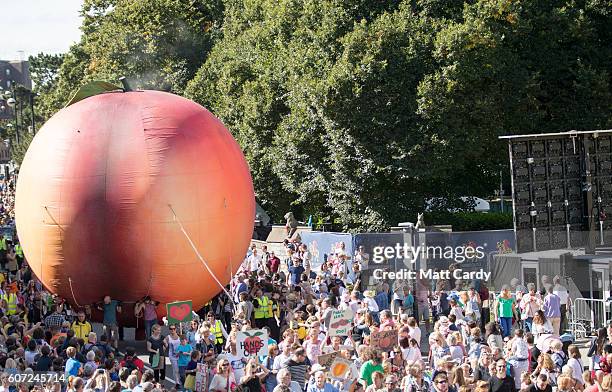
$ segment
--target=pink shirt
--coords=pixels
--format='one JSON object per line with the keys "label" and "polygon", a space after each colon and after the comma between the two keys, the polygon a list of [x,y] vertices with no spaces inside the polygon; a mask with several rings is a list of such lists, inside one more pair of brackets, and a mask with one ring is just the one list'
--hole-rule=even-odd
{"label": "pink shirt", "polygon": [[156,309],[155,305],[149,304],[145,304],[144,309],[144,319],[148,321],[155,320],[157,320],[157,314],[155,309]]}

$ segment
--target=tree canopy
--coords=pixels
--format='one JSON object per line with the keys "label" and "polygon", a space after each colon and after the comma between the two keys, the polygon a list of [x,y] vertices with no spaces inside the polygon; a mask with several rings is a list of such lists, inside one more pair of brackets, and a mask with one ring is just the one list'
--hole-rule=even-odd
{"label": "tree canopy", "polygon": [[507,146],[496,138],[503,134],[599,129],[612,126],[612,97],[610,75],[612,67],[611,13],[606,3],[598,0],[571,1],[549,0],[416,0],[393,2],[318,0],[86,0],[83,6],[83,38],[65,54],[54,58],[43,54],[31,59],[38,92],[37,114],[46,119],[63,106],[73,91],[86,81],[99,79],[113,82],[125,75],[135,87],[158,89],[184,95],[207,107],[225,123],[242,147],[252,171],[257,198],[277,221],[290,208],[305,219],[309,214],[336,220],[349,230],[379,230],[413,218],[430,197],[487,196],[499,185],[498,171],[507,169]]}

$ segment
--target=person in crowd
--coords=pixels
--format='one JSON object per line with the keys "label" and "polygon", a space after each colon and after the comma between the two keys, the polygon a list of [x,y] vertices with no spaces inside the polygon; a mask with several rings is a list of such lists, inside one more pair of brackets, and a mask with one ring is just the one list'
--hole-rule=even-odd
{"label": "person in crowd", "polygon": [[557,274],[553,279],[553,294],[559,297],[560,301],[560,335],[566,330],[568,326],[567,319],[567,315],[571,305],[571,299],[569,295],[569,291],[566,287],[561,284],[561,277]]}
{"label": "person in crowd", "polygon": [[168,347],[168,344],[161,332],[161,326],[157,325],[152,325],[151,334],[147,341],[147,351],[149,354],[149,363],[154,372],[154,377],[157,382],[165,380],[166,355],[166,351]]}
{"label": "person in crowd", "polygon": [[553,286],[549,284],[545,287],[546,291],[546,295],[543,300],[542,309],[546,317],[550,322],[552,326],[554,336],[559,336],[560,331],[561,315],[561,301],[559,297],[553,291]]}
{"label": "person in crowd", "polygon": [[112,346],[116,349],[118,346],[119,335],[119,331],[117,319],[117,313],[121,313],[122,309],[120,301],[112,299],[109,295],[104,296],[102,304],[97,305],[98,310],[103,311],[103,325],[105,333],[109,340]]}
{"label": "person in crowd", "polygon": [[150,296],[145,296],[144,298],[136,303],[134,310],[136,317],[144,319],[145,332],[146,338],[151,337],[151,330],[152,326],[158,322],[157,306],[159,305],[159,302],[152,300]]}
{"label": "person in crowd", "polygon": [[489,381],[490,385],[489,392],[516,392],[515,380],[508,375],[507,363],[505,359],[501,358],[495,362],[495,371],[492,375]]}
{"label": "person in crowd", "polygon": [[78,339],[83,339],[85,345],[88,341],[89,333],[93,330],[91,323],[86,319],[86,315],[84,310],[79,310],[77,313],[77,319],[73,321],[70,327],[73,332],[74,330],[74,336]]}
{"label": "person in crowd", "polygon": [[502,291],[497,301],[497,309],[498,319],[501,326],[502,332],[502,336],[505,338],[510,336],[512,329],[512,320],[516,313],[515,306],[515,300],[511,294],[509,287],[505,285],[502,287]]}

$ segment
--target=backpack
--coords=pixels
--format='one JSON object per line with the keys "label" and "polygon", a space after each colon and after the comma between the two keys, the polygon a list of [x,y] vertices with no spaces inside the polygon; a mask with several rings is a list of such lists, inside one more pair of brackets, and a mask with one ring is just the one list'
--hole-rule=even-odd
{"label": "backpack", "polygon": [[568,361],[568,357],[565,353],[561,352],[556,352],[551,355],[551,359],[552,359],[555,365],[556,370],[560,373],[561,372],[563,367]]}

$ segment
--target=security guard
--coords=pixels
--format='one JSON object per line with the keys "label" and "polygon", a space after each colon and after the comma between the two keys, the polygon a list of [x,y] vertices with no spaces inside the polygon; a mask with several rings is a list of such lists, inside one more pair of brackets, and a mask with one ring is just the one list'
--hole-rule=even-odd
{"label": "security guard", "polygon": [[15,293],[9,288],[7,288],[7,290],[3,292],[0,296],[0,300],[3,300],[7,302],[7,314],[10,315],[15,315],[17,312],[17,297]]}
{"label": "security guard", "polygon": [[210,325],[210,331],[215,337],[214,344],[215,342],[215,348],[217,353],[221,353],[223,350],[225,340],[228,338],[228,334],[225,328],[220,320],[216,320],[215,316],[213,312],[208,312],[207,316],[207,320]]}
{"label": "security guard", "polygon": [[269,321],[272,317],[272,301],[268,297],[263,295],[262,289],[257,289],[255,296],[253,300],[254,312],[255,326],[259,329],[269,325]]}
{"label": "security guard", "polygon": [[14,247],[15,253],[16,254],[19,266],[21,267],[22,264],[24,259],[23,249],[20,244],[21,243],[17,243]]}

